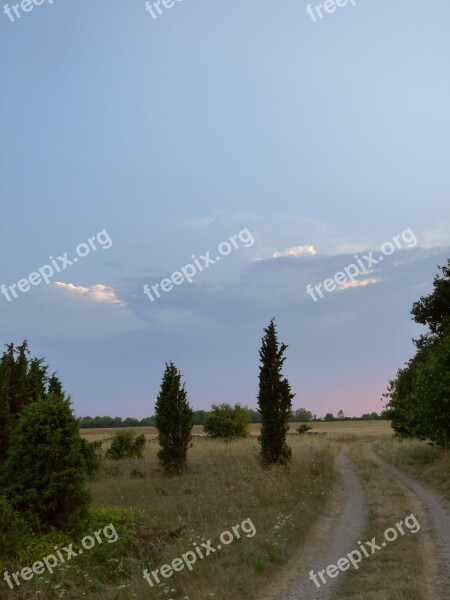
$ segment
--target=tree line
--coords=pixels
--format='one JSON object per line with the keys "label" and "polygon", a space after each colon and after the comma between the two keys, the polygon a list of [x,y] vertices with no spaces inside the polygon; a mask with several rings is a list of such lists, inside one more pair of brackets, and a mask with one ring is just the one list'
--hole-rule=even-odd
{"label": "tree line", "polygon": [[[105,428],[127,428],[156,426],[156,417],[152,416],[141,419],[130,417],[123,418],[119,417],[103,416],[96,416],[94,417],[86,416],[80,418],[80,429]],[[345,416],[341,410],[335,416],[331,413],[326,413],[325,417],[319,417],[308,410],[304,408],[292,410],[288,418],[288,423],[307,422],[343,421],[380,420],[384,418],[383,415],[376,412],[366,413],[359,417],[351,417]],[[193,410],[192,417],[192,425],[204,425],[207,417],[214,413],[212,410]],[[261,422],[261,415],[258,410],[245,407],[246,413],[246,422],[260,424]]]}

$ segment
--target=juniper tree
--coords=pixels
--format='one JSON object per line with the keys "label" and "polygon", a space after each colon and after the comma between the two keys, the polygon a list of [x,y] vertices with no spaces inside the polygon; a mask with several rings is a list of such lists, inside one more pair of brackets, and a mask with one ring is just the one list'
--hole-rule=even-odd
{"label": "juniper tree", "polygon": [[55,372],[50,379],[47,374],[48,368],[43,358],[30,358],[30,354],[26,340],[16,348],[13,343],[6,345],[6,349],[0,359],[0,460],[4,459],[7,453],[10,436],[21,414],[27,405],[46,398],[52,393],[64,400],[66,398],[61,384]]}
{"label": "juniper tree", "polygon": [[187,460],[187,451],[192,438],[192,420],[193,412],[187,400],[186,385],[181,383],[181,374],[173,363],[169,362],[166,366],[155,408],[155,421],[158,432],[158,440],[161,447],[158,454],[161,465],[168,474],[180,474],[186,470]]}
{"label": "juniper tree", "polygon": [[37,531],[47,531],[52,527],[67,531],[75,531],[84,524],[90,499],[89,494],[85,486],[86,468],[79,431],[79,423],[73,414],[68,400],[62,400],[58,395],[50,394],[47,398],[28,405],[23,411],[11,435],[11,444],[0,480],[1,488],[14,510],[22,514],[31,527]]}
{"label": "juniper tree", "polygon": [[269,466],[273,464],[287,465],[291,457],[291,451],[286,442],[286,434],[288,430],[288,420],[291,413],[293,396],[288,380],[282,376],[282,368],[285,360],[284,353],[288,346],[278,343],[274,319],[272,319],[268,327],[264,329],[264,334],[260,351],[260,362],[258,404],[261,415],[261,432],[258,438],[261,446],[261,459],[263,466]]}

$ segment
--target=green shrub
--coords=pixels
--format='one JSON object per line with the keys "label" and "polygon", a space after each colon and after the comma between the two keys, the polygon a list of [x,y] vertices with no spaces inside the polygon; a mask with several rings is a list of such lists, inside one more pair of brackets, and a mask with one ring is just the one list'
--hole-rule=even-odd
{"label": "green shrub", "polygon": [[102,442],[98,440],[89,443],[83,437],[81,440],[81,451],[84,457],[87,474],[91,476],[97,471],[99,470],[102,456],[101,453]]}
{"label": "green shrub", "polygon": [[118,432],[114,436],[110,447],[106,453],[106,457],[114,460],[118,460],[126,458],[142,458],[146,442],[144,434],[136,435],[131,431],[127,430]]}
{"label": "green shrub", "polygon": [[204,425],[204,430],[210,437],[230,440],[238,438],[245,438],[250,436],[248,423],[249,417],[247,409],[239,404],[236,404],[234,407],[229,404],[224,403],[219,405],[212,404],[212,412],[206,417]]}
{"label": "green shrub", "polygon": [[17,555],[23,548],[26,544],[30,533],[29,527],[24,520],[13,508],[5,496],[0,496],[0,559],[10,558]]}
{"label": "green shrub", "polygon": [[51,393],[48,398],[31,404],[24,409],[11,437],[11,445],[2,473],[1,486],[13,509],[20,513],[35,531],[45,532],[54,527],[63,531],[75,531],[84,526],[90,500],[90,496],[85,486],[86,472],[81,446],[78,421],[73,415],[69,401]]}
{"label": "green shrub", "polygon": [[313,428],[309,425],[305,423],[302,423],[296,430],[298,434],[302,434],[312,429]]}

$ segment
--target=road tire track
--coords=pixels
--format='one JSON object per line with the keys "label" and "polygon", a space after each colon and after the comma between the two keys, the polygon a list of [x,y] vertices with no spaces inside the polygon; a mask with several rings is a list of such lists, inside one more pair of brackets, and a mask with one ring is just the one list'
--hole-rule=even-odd
{"label": "road tire track", "polygon": [[424,596],[428,598],[447,600],[450,596],[450,504],[437,494],[400,471],[395,467],[385,462],[372,450],[369,450],[370,456],[384,471],[393,477],[407,488],[409,494],[413,496],[423,506],[426,517],[423,529],[424,536],[423,553],[424,566],[428,582],[423,582],[424,588]]}
{"label": "road tire track", "polygon": [[335,564],[338,559],[354,549],[365,528],[366,516],[364,490],[362,483],[352,466],[347,456],[348,447],[338,457],[336,461],[336,468],[340,476],[325,509],[324,513],[313,527],[302,547],[283,569],[274,582],[263,595],[259,596],[260,600],[330,600],[337,580],[327,578],[328,583],[318,589],[308,574],[312,569],[316,573],[331,564]]}

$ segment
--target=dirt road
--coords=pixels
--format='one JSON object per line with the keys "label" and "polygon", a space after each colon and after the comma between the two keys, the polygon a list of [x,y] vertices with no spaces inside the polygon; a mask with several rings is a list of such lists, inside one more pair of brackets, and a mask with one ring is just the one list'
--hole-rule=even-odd
{"label": "dirt road", "polygon": [[306,543],[284,568],[281,575],[266,592],[262,600],[326,600],[331,599],[335,580],[331,580],[325,585],[318,583],[322,586],[318,589],[308,574],[312,569],[315,573],[333,563],[339,557],[343,556],[354,549],[363,532],[366,518],[363,486],[349,460],[345,449],[337,459],[336,467],[339,473],[338,482],[325,509],[323,514],[319,519]]}
{"label": "dirt road", "polygon": [[[317,577],[317,573],[358,547],[357,542],[363,538],[367,522],[365,495],[368,491],[348,457],[349,448],[347,446],[338,457],[336,465],[339,476],[325,511],[313,527],[307,541],[285,567],[260,600],[332,600],[337,594],[338,585],[348,572],[340,573],[337,579],[327,578],[326,585]],[[448,600],[450,596],[450,505],[435,493],[382,460],[372,452],[372,443],[366,441],[362,447],[364,460],[374,468],[379,468],[405,498],[412,510],[421,515],[421,527],[419,542],[419,549],[422,571],[415,581],[417,596],[424,600]],[[381,570],[377,576],[382,588],[384,574]],[[310,576],[312,570],[320,586],[316,585]],[[386,591],[380,590],[380,594],[373,597],[386,597]],[[403,559],[399,556],[399,566]]]}

